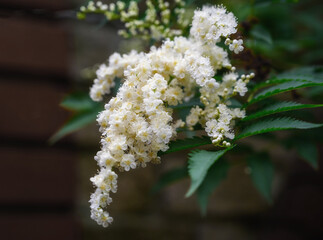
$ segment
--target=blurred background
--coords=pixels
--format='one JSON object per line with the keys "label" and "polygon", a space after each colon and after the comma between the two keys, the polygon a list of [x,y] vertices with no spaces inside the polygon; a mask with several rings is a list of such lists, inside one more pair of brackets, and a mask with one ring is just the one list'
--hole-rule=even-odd
{"label": "blurred background", "polygon": [[[93,157],[99,149],[99,135],[97,127],[94,123],[52,145],[47,141],[67,120],[72,114],[59,106],[64,96],[76,90],[87,91],[91,83],[91,71],[86,69],[103,62],[115,51],[126,52],[132,48],[140,49],[140,42],[122,40],[116,33],[119,23],[107,24],[101,18],[93,17],[83,21],[76,20],[76,10],[87,1],[65,0],[0,0],[0,143],[0,239],[8,240],[25,239],[61,239],[166,239],[217,239],[221,240],[274,239],[323,239],[323,165],[322,137],[315,138],[320,158],[318,171],[301,160],[293,150],[287,151],[279,146],[268,146],[259,139],[248,142],[251,146],[269,149],[276,169],[273,187],[273,204],[268,204],[252,184],[244,161],[232,167],[227,178],[217,189],[210,200],[207,217],[201,216],[195,197],[184,198],[189,185],[189,179],[178,182],[152,195],[151,190],[161,174],[185,163],[187,152],[167,155],[160,165],[152,165],[119,175],[118,191],[114,196],[109,211],[114,218],[113,224],[106,230],[91,220],[88,201],[93,189],[89,180],[98,171]],[[250,65],[244,67],[258,71],[258,76],[268,77],[269,68],[277,72],[296,66],[323,64],[323,44],[322,1],[302,1],[298,4],[290,3],[278,3],[290,1],[223,1],[238,17],[242,23],[240,31],[251,38],[246,43],[249,55],[243,55],[236,61],[251,60]],[[322,91],[311,95],[322,103]],[[309,136],[321,135],[321,130],[314,130]],[[317,118],[322,120],[322,111],[316,111]]]}

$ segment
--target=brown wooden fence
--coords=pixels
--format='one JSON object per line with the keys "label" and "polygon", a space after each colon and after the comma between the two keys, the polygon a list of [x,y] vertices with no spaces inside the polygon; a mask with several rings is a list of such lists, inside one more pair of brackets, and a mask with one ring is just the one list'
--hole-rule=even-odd
{"label": "brown wooden fence", "polygon": [[0,239],[61,239],[79,239],[79,224],[74,216],[75,206],[75,171],[76,157],[68,141],[51,147],[47,144],[48,139],[59,127],[66,120],[67,114],[59,107],[59,103],[70,85],[68,73],[69,54],[69,36],[63,22],[51,17],[58,10],[69,8],[69,1],[61,0],[0,0],[0,114],[0,206]]}

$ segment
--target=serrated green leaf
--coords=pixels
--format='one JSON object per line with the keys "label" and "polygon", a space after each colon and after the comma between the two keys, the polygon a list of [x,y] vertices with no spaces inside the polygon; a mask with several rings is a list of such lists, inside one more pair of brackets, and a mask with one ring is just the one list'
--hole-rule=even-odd
{"label": "serrated green leaf", "polygon": [[157,182],[153,187],[151,191],[153,193],[155,193],[159,191],[163,188],[170,184],[185,178],[188,176],[187,168],[186,167],[183,167],[179,168],[173,169],[165,173],[161,176]]}
{"label": "serrated green leaf", "polygon": [[323,107],[323,104],[302,104],[294,102],[281,102],[274,104],[260,110],[254,113],[247,116],[240,121],[247,121],[258,118],[273,114],[274,114],[287,111],[296,110],[302,109],[309,108]]}
{"label": "serrated green leaf", "polygon": [[200,146],[205,145],[212,144],[212,142],[210,138],[206,136],[202,136],[204,137],[197,137],[182,139],[170,142],[168,151],[163,152],[159,152],[159,155],[162,155],[174,152],[183,150]]}
{"label": "serrated green leaf", "polygon": [[210,167],[225,153],[229,150],[233,148],[234,147],[231,147],[226,149],[214,152],[203,150],[198,150],[194,151],[189,154],[188,169],[189,175],[191,179],[191,184],[186,196],[187,197],[191,196],[197,189],[203,181]]}
{"label": "serrated green leaf", "polygon": [[286,72],[282,73],[263,82],[261,82],[257,84],[252,88],[250,92],[255,92],[259,90],[260,89],[271,86],[277,84],[293,81],[298,81],[311,82],[322,83],[323,81],[323,75],[322,71],[323,68],[319,66],[316,66],[312,67],[306,67],[293,69]]}
{"label": "serrated green leaf", "polygon": [[301,88],[317,86],[323,86],[323,82],[319,82],[296,80],[291,80],[293,81],[289,81],[273,86],[268,88],[255,95],[249,102],[248,105],[259,101],[264,99],[275,95],[281,93],[297,89]]}
{"label": "serrated green leaf", "polygon": [[59,105],[69,110],[76,111],[85,111],[102,104],[100,103],[95,102],[89,97],[88,93],[83,93],[79,92],[77,93],[73,93],[65,97],[61,103]]}
{"label": "serrated green leaf", "polygon": [[296,145],[296,149],[301,158],[303,159],[310,164],[313,168],[317,170],[318,168],[318,151],[316,147],[315,143],[306,141],[299,141]]}
{"label": "serrated green leaf", "polygon": [[282,79],[276,78],[272,78],[267,80],[254,85],[250,91],[252,93],[253,93],[259,90],[260,89],[271,86],[277,84],[292,81],[289,79]]}
{"label": "serrated green leaf", "polygon": [[302,72],[300,71],[296,71],[296,69],[293,71],[291,71],[279,74],[277,77],[277,82],[280,79],[284,81],[286,80],[293,81],[311,82],[316,83],[323,83],[323,76],[320,74],[302,74]]}
{"label": "serrated green leaf", "polygon": [[260,155],[254,155],[247,159],[247,164],[251,171],[250,175],[253,182],[255,186],[265,199],[270,203],[272,202],[271,192],[273,179],[274,175],[274,168],[272,163],[269,159],[267,155],[263,154],[258,154]]}
{"label": "serrated green leaf", "polygon": [[96,111],[94,110],[80,112],[76,114],[64,124],[64,126],[50,138],[49,143],[52,144],[56,142],[63,137],[77,130],[78,130],[95,121],[96,118],[99,111],[97,108]]}
{"label": "serrated green leaf", "polygon": [[284,117],[284,118],[271,119],[267,120],[263,120],[252,124],[248,126],[244,129],[241,132],[235,139],[236,140],[255,135],[269,132],[274,131],[282,130],[295,129],[306,129],[315,128],[323,126],[323,124],[319,124],[311,123],[291,118]]}
{"label": "serrated green leaf", "polygon": [[199,205],[201,209],[202,215],[205,215],[207,209],[208,199],[211,194],[226,177],[229,169],[229,165],[228,162],[223,159],[220,159],[220,160],[216,162],[210,167],[204,180],[200,186],[197,191],[197,196]]}

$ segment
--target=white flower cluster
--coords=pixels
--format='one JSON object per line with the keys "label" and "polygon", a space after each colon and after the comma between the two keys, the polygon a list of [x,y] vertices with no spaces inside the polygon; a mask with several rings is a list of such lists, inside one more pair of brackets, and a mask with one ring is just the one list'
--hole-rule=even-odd
{"label": "white flower cluster", "polygon": [[[188,26],[189,22],[186,18],[184,6],[185,6],[185,0],[176,0],[172,6],[168,1],[162,0],[155,1],[151,0],[146,0],[146,4],[147,8],[143,16],[145,17],[139,16],[139,12],[138,1],[133,0],[126,4],[122,1],[117,1],[116,3],[104,4],[100,1],[97,2],[89,1],[87,5],[80,8],[80,18],[85,18],[86,14],[93,13],[104,14],[108,20],[120,19],[125,25],[126,29],[118,30],[120,35],[126,38],[133,36],[139,36],[144,39],[152,39],[158,40],[182,35],[182,29]],[[175,30],[169,25],[173,24],[170,19],[175,16],[176,28]],[[173,10],[175,14],[171,14]]]}
{"label": "white flower cluster", "polygon": [[[192,25],[190,32],[191,36],[196,39],[207,44],[213,45],[220,41],[222,37],[226,37],[237,32],[237,20],[235,16],[231,12],[227,12],[226,8],[222,6],[214,7],[216,6],[205,6],[200,10],[195,10]],[[244,49],[242,45],[243,41],[234,39],[233,41],[227,38],[224,44],[229,45],[230,50],[235,52],[236,54],[240,52]]]}
{"label": "white flower cluster", "polygon": [[193,19],[192,26],[190,33],[195,39],[212,44],[219,42],[221,37],[225,37],[231,35],[237,31],[236,26],[237,28],[237,21],[235,17],[232,13],[227,11],[224,7],[220,6],[221,7],[209,6],[205,6],[200,10],[195,10]]}
{"label": "white flower cluster", "polygon": [[95,101],[100,101],[103,99],[103,95],[110,94],[111,88],[115,86],[114,80],[116,77],[121,78],[124,76],[124,70],[128,67],[134,67],[140,60],[144,55],[143,53],[138,53],[134,50],[127,54],[123,54],[122,57],[119,53],[115,53],[110,56],[108,62],[108,66],[102,63],[96,72],[97,77],[95,80],[90,92],[90,97]]}
{"label": "white flower cluster", "polygon": [[253,73],[249,75],[242,75],[238,80],[238,74],[234,72],[235,68],[232,67],[230,72],[223,75],[222,82],[216,82],[216,84],[208,84],[200,89],[201,95],[201,101],[204,105],[204,110],[199,107],[192,108],[189,115],[187,116],[186,121],[187,126],[192,129],[195,124],[199,123],[206,128],[204,129],[212,139],[212,144],[220,146],[227,147],[231,146],[229,142],[225,141],[225,139],[234,139],[234,134],[233,130],[234,124],[234,119],[245,117],[245,111],[238,108],[232,108],[228,107],[229,99],[237,94],[244,96],[248,89],[247,89],[246,85],[254,75]]}
{"label": "white flower cluster", "polygon": [[104,4],[100,1],[96,2],[96,3],[92,1],[89,1],[87,5],[88,6],[84,6],[80,7],[80,11],[82,12],[93,11],[91,12],[96,11],[104,11],[108,9],[108,5],[106,4]]}
{"label": "white flower cluster", "polygon": [[[190,38],[177,37],[173,40],[167,40],[158,48],[152,47],[149,53],[142,53],[132,52],[127,55],[112,54],[107,65],[102,64],[97,72],[97,78],[91,90],[91,96],[93,100],[101,100],[103,95],[109,92],[112,86],[114,77],[124,77],[124,82],[116,96],[105,105],[105,110],[100,113],[97,120],[102,134],[101,144],[102,148],[97,154],[95,159],[102,170],[91,180],[97,189],[91,196],[91,217],[106,228],[113,220],[104,209],[111,201],[110,192],[117,192],[117,175],[113,170],[117,168],[122,171],[128,171],[139,166],[145,167],[148,162],[158,163],[160,159],[157,152],[167,150],[169,141],[176,137],[176,129],[185,125],[182,120],[174,121],[171,107],[189,100],[194,96],[196,89],[200,88],[201,100],[205,107],[193,107],[186,120],[186,125],[191,128],[198,123],[203,126],[215,145],[229,146],[225,139],[232,139],[234,135],[233,131],[234,119],[244,117],[244,111],[237,108],[232,109],[226,105],[230,98],[237,94],[244,95],[247,90],[246,84],[253,75],[242,76],[239,78],[229,61],[227,52],[219,46],[206,44],[204,40],[195,36],[193,31]],[[236,23],[232,13],[227,13],[223,7],[219,7],[217,13],[222,15],[216,23],[220,26],[225,26],[227,30],[219,29],[220,35],[215,32],[212,42],[218,42],[219,36],[227,37],[235,31]],[[204,21],[193,21],[192,29],[204,28]],[[226,72],[219,82],[214,77],[220,70]],[[205,15],[210,17],[210,8],[203,8],[205,13],[197,15]]]}

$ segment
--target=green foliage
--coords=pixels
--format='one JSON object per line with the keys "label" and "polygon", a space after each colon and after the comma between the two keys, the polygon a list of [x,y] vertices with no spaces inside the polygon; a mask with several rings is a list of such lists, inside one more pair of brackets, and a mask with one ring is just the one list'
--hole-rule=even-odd
{"label": "green foliage", "polygon": [[95,121],[98,114],[103,108],[103,104],[94,102],[91,100],[87,93],[74,93],[64,98],[62,102],[61,101],[61,106],[73,112],[72,117],[64,124],[62,128],[57,131],[50,139],[49,142],[52,144],[56,142],[60,139],[67,135],[80,129]]}
{"label": "green foliage", "polygon": [[[321,66],[304,66],[306,67],[301,67],[292,69],[285,72],[286,75],[290,75],[292,74],[296,76],[296,75],[303,76],[309,76],[313,78],[311,79],[322,79],[323,77],[323,67]],[[280,74],[283,75],[285,74]]]}
{"label": "green foliage", "polygon": [[183,104],[179,104],[175,106],[170,106],[171,108],[176,109],[191,108],[195,106],[202,106],[202,102],[201,104],[199,97],[195,97],[190,100],[190,101],[182,103]]}
{"label": "green foliage", "polygon": [[302,104],[294,102],[279,102],[275,104],[274,104],[259,110],[256,112],[252,114],[248,115],[244,118],[243,117],[242,121],[248,121],[254,119],[263,117],[269,115],[273,114],[287,111],[303,109],[307,108],[311,108],[322,107],[323,105],[323,104]]}
{"label": "green foliage", "polygon": [[92,109],[102,104],[100,104],[91,100],[88,93],[80,92],[76,92],[78,93],[73,93],[65,97],[61,103],[59,105],[66,109],[72,111],[87,111]]}
{"label": "green foliage", "polygon": [[255,135],[269,132],[281,130],[296,129],[307,129],[319,127],[323,126],[323,124],[319,124],[311,123],[295,119],[284,117],[282,118],[263,120],[249,125],[241,131],[241,133],[234,139],[236,140]]}
{"label": "green foliage", "polygon": [[248,168],[249,167],[251,172],[250,175],[253,182],[255,186],[258,190],[269,203],[273,202],[272,201],[271,191],[274,174],[274,168],[272,163],[269,159],[268,155],[264,154],[256,154],[247,159]]}
{"label": "green foliage", "polygon": [[272,86],[273,85],[280,84],[292,81],[301,81],[305,82],[318,83],[319,86],[323,81],[323,71],[322,67],[316,66],[312,66],[310,67],[306,67],[298,68],[291,70],[285,72],[269,79],[265,81],[261,82],[257,84],[251,89],[250,93],[254,93],[260,89]]}
{"label": "green foliage", "polygon": [[230,108],[241,108],[244,106],[239,101],[233,98],[234,99],[230,99],[230,103],[227,105],[230,106]]}
{"label": "green foliage", "polygon": [[86,14],[84,13],[78,12],[77,11],[76,16],[78,20],[82,20],[86,19]]}
{"label": "green foliage", "polygon": [[297,140],[294,145],[300,157],[306,161],[308,163],[315,169],[317,170],[318,168],[318,151],[315,143],[311,141],[305,141]]}
{"label": "green foliage", "polygon": [[159,155],[167,154],[169,153],[183,150],[200,146],[205,145],[212,144],[211,140],[209,137],[205,136],[201,137],[199,137],[187,138],[182,140],[178,140],[174,141],[169,144],[169,148],[167,151],[163,152],[159,152]]}
{"label": "green foliage", "polygon": [[314,143],[307,142],[303,142],[303,144],[300,144],[297,148],[297,150],[300,156],[307,162],[315,169],[317,170],[319,166],[318,165],[318,152],[316,147]]}
{"label": "green foliage", "polygon": [[267,44],[272,45],[273,43],[273,41],[270,32],[262,26],[260,25],[256,25],[251,31],[251,36],[256,39],[260,40],[266,43]]}
{"label": "green foliage", "polygon": [[197,196],[199,205],[201,209],[202,215],[206,215],[207,206],[208,202],[208,199],[211,194],[219,185],[226,177],[229,169],[229,165],[227,161],[223,159],[220,159],[213,164],[208,171],[206,176],[204,180],[201,184],[197,191]]}
{"label": "green foliage", "polygon": [[249,105],[264,99],[275,95],[281,93],[301,88],[317,86],[323,86],[323,82],[318,82],[306,80],[291,80],[294,78],[285,78],[290,80],[274,86],[268,88],[255,95],[249,102]]}
{"label": "green foliage", "polygon": [[166,186],[185,178],[188,176],[187,168],[186,167],[183,167],[179,168],[173,169],[165,173],[161,176],[157,182],[153,187],[151,191],[152,193],[156,193]]}
{"label": "green foliage", "polygon": [[78,130],[95,121],[97,115],[99,110],[95,111],[86,111],[78,113],[73,116],[65,123],[63,127],[50,138],[49,142],[52,144],[56,142],[60,139],[69,134]]}
{"label": "green foliage", "polygon": [[297,0],[256,0],[255,3],[296,3],[299,1]]}
{"label": "green foliage", "polygon": [[225,153],[229,150],[233,148],[232,147],[222,150],[221,150],[214,152],[203,150],[198,150],[194,151],[189,154],[189,159],[188,163],[189,175],[191,179],[191,185],[187,193],[186,192],[186,197],[190,196],[196,191],[203,181],[210,167]]}
{"label": "green foliage", "polygon": [[248,24],[244,25],[249,35],[246,39],[252,38],[252,31],[248,31],[250,26],[252,30],[254,24],[260,25],[265,29],[269,29],[274,43],[271,45],[257,39],[252,40],[250,45],[246,40],[246,45],[259,55],[270,61],[271,65],[271,69],[282,71],[292,67],[312,64],[322,62],[323,50],[321,42],[323,37],[321,12],[322,14],[323,4],[317,4],[317,1],[309,0],[304,1],[284,0],[254,0],[248,5],[248,1],[238,1],[239,4],[234,3],[235,13],[241,15],[241,11],[245,12],[242,16]]}
{"label": "green foliage", "polygon": [[283,78],[283,79],[275,77],[273,78],[271,78],[265,81],[259,83],[253,86],[253,87],[250,91],[250,93],[254,93],[260,89],[272,86],[273,85],[281,83],[288,82],[291,80],[289,79]]}
{"label": "green foliage", "polygon": [[319,87],[315,87],[311,89],[305,93],[305,96],[309,98],[314,98],[318,96],[322,96],[323,92],[323,86],[317,86]]}

